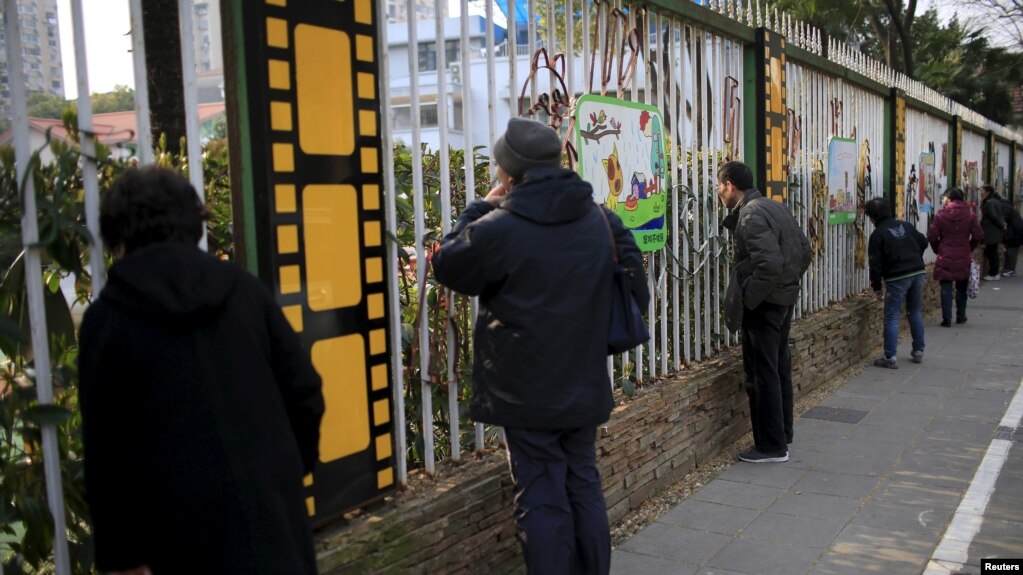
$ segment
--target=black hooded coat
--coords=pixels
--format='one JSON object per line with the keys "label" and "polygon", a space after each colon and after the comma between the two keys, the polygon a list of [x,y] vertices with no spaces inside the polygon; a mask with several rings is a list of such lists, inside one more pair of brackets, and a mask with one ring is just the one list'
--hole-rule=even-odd
{"label": "black hooded coat", "polygon": [[80,334],[80,401],[84,425],[86,496],[93,519],[97,566],[106,572],[148,564],[154,573],[235,573],[284,574],[316,573],[316,564],[301,480],[318,459],[319,423],[324,410],[320,380],[299,340],[266,287],[236,265],[221,262],[188,244],[162,242],[134,251],[112,265],[107,286],[85,314]]}
{"label": "black hooded coat", "polygon": [[614,235],[620,264],[633,271],[633,294],[641,310],[646,308],[650,296],[643,271],[642,256],[631,234],[616,214],[606,211],[607,223],[593,200],[591,185],[569,170],[560,168],[535,168],[508,193],[497,208],[480,199],[467,206],[431,261],[438,281],[463,294],[478,295],[480,303],[474,338],[473,390],[469,415],[476,421],[524,429],[576,429],[606,423],[613,405],[606,361],[613,273],[610,227]]}

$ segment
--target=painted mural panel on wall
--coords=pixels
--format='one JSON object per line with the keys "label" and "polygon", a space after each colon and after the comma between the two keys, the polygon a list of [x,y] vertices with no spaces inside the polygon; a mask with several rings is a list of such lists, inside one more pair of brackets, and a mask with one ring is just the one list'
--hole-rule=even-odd
{"label": "painted mural panel on wall", "polygon": [[579,155],[578,171],[581,177],[593,184],[595,200],[620,216],[626,227],[632,230],[638,246],[644,251],[658,250],[664,246],[666,238],[665,217],[668,185],[662,114],[656,107],[624,101],[612,98],[588,94],[578,100],[575,120],[577,148]]}
{"label": "painted mural panel on wall", "polygon": [[920,154],[919,164],[920,168],[918,187],[918,208],[920,213],[933,213],[937,186],[936,165],[936,160],[934,152],[925,152]]}
{"label": "painted mural panel on wall", "polygon": [[979,163],[975,161],[965,161],[963,165],[963,185],[966,198],[972,205],[977,206],[980,204],[980,187],[981,183],[980,174]]}
{"label": "painted mural panel on wall", "polygon": [[832,138],[829,143],[828,164],[828,170],[829,210],[828,221],[830,225],[836,225],[852,223],[856,220],[857,206],[857,181],[856,174],[858,153],[855,139],[839,138]]}

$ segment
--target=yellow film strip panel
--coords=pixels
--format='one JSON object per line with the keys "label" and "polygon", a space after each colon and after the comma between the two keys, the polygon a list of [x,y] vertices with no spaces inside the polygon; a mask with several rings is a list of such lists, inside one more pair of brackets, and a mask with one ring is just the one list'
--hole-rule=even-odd
{"label": "yellow film strip panel", "polygon": [[894,179],[893,186],[896,204],[896,217],[903,220],[906,216],[906,208],[907,204],[906,197],[907,191],[905,183],[906,173],[906,157],[905,153],[906,139],[906,99],[897,89],[894,93],[894,158],[893,169]]}
{"label": "yellow film strip panel", "polygon": [[[268,123],[271,176],[270,222],[277,296],[291,324],[311,351],[313,364],[322,378],[326,410],[321,427],[320,465],[306,481],[308,513],[315,518],[335,515],[394,486],[391,388],[388,350],[384,235],[385,231],[381,184],[377,41],[372,0],[328,1],[264,0],[265,60],[268,98],[262,103]],[[359,500],[335,500],[334,495],[357,483],[365,486]]]}
{"label": "yellow film strip panel", "polygon": [[[985,183],[994,186],[997,162],[997,142],[993,131],[988,131],[986,160],[985,171]],[[996,189],[996,192],[1002,193],[1002,192]]]}
{"label": "yellow film strip panel", "polygon": [[764,140],[765,182],[764,195],[781,202],[786,200],[788,183],[787,170],[788,153],[787,128],[788,121],[786,100],[785,57],[785,39],[782,35],[762,29],[764,50],[762,65],[764,74],[765,107],[763,120],[765,127]]}
{"label": "yellow film strip panel", "polygon": [[962,160],[963,156],[962,147],[962,133],[963,129],[961,117],[954,115],[953,122],[953,141],[950,145],[954,152],[951,159],[952,165],[951,173],[953,178],[952,186],[961,187],[966,192],[966,188],[963,184],[963,169]]}

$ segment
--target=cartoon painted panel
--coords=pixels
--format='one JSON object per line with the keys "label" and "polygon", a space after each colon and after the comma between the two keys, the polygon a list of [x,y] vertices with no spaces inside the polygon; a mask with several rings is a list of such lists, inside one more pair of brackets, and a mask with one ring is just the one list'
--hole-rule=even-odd
{"label": "cartoon painted panel", "polygon": [[980,187],[981,183],[980,176],[979,163],[975,161],[964,161],[964,191],[968,202],[973,206],[980,206]]}
{"label": "cartoon painted panel", "polygon": [[925,152],[921,153],[919,162],[920,168],[918,199],[920,213],[932,213],[934,204],[937,185],[937,181],[935,173],[935,163],[936,161],[934,152]]}
{"label": "cartoon painted panel", "polygon": [[603,204],[621,217],[625,225],[632,230],[638,246],[644,251],[662,249],[666,239],[665,217],[668,183],[662,116],[656,107],[621,101],[616,99],[588,94],[579,99],[576,109],[576,136],[579,159],[578,169],[581,177],[593,184],[595,201]]}
{"label": "cartoon painted panel", "polygon": [[856,191],[857,182],[856,173],[858,154],[855,140],[843,138],[831,138],[829,145],[828,168],[829,212],[828,221],[830,225],[848,224],[855,221],[857,212]]}

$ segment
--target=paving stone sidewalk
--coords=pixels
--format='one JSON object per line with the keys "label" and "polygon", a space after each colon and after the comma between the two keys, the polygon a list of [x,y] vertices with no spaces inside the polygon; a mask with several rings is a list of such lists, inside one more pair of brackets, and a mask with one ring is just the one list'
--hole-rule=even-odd
{"label": "paving stone sidewalk", "polygon": [[1023,433],[1018,426],[1023,375],[1023,277],[985,283],[978,298],[968,302],[968,323],[943,329],[934,319],[927,322],[924,363],[910,363],[908,333],[899,346],[899,370],[867,367],[820,404],[797,419],[789,462],[780,464],[735,463],[699,491],[613,551],[612,574],[729,575],[980,574],[980,558],[1023,558]]}

